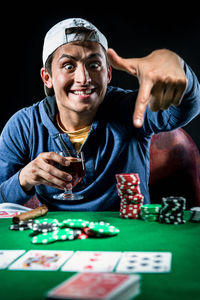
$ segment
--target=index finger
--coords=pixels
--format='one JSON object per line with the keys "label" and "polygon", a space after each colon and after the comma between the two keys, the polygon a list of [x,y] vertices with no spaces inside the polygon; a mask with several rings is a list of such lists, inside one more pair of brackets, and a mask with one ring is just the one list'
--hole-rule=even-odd
{"label": "index finger", "polygon": [[45,157],[48,161],[48,163],[54,165],[55,163],[55,162],[60,164],[61,165],[65,166],[69,166],[70,162],[66,159],[68,158],[62,156],[55,152],[49,152],[45,153],[46,155],[46,157]]}
{"label": "index finger", "polygon": [[136,101],[135,106],[133,117],[133,122],[134,126],[138,128],[142,127],[143,123],[144,116],[147,105],[148,105],[152,87],[153,87],[153,83],[151,81],[147,80],[142,80],[140,86],[138,94]]}

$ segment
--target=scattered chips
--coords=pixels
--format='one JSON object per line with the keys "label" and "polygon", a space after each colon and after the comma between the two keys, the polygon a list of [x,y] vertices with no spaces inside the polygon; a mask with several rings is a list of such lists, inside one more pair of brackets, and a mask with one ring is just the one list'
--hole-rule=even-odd
{"label": "scattered chips", "polygon": [[122,218],[137,219],[139,215],[141,205],[142,205],[144,197],[141,193],[140,188],[140,179],[138,174],[136,173],[129,173],[127,174],[116,174],[117,185],[116,185],[119,197],[121,198],[120,209],[120,215]]}
{"label": "scattered chips", "polygon": [[21,220],[18,224],[14,224],[10,225],[10,230],[15,230],[20,231],[29,230],[32,226],[34,222],[31,218],[30,220],[22,221]]}
{"label": "scattered chips", "polygon": [[62,221],[60,225],[61,228],[65,227],[74,228],[80,228],[78,229],[86,227],[91,223],[89,221],[80,219],[68,219],[63,221]]}
{"label": "scattered chips", "polygon": [[58,225],[54,223],[49,223],[43,222],[45,223],[34,223],[31,228],[34,232],[40,233],[44,233],[54,231],[58,229]]}
{"label": "scattered chips", "polygon": [[107,237],[116,235],[120,232],[116,227],[108,223],[102,222],[104,221],[98,222],[91,222],[86,220],[78,219],[67,219],[60,222],[56,219],[46,218],[41,219],[22,221],[18,224],[12,224],[10,227],[11,230],[16,230],[20,231],[28,229],[32,229],[32,233],[30,235],[32,238],[32,243],[37,244],[47,244],[52,243],[58,241],[63,241],[79,239],[85,239],[89,237]]}
{"label": "scattered chips", "polygon": [[102,221],[100,222],[90,222],[89,227],[90,232],[94,233],[94,235],[98,237],[105,236],[113,236],[118,234],[120,230],[114,226],[108,223]]}
{"label": "scattered chips", "polygon": [[73,240],[78,237],[78,233],[71,229],[67,228],[68,229],[58,229],[54,231],[37,235],[32,238],[32,243],[42,244],[46,244],[54,242],[60,240]]}
{"label": "scattered chips", "polygon": [[50,218],[42,218],[34,220],[34,224],[57,224],[55,225],[60,226],[60,222],[56,219]]}

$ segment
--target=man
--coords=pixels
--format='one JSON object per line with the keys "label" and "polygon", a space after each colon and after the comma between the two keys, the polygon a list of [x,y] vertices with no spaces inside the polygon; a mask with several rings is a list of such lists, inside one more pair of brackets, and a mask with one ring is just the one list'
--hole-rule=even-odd
{"label": "man", "polygon": [[[151,137],[154,133],[171,130],[185,125],[200,112],[200,86],[194,74],[178,55],[166,49],[158,50],[143,58],[137,59],[124,59],[118,56],[116,52],[108,47],[106,37],[94,26],[85,20],[76,18],[62,21],[49,30],[45,38],[43,52],[43,66],[41,74],[47,96],[44,100],[18,112],[8,121],[1,135],[0,144],[0,202],[14,202],[23,205],[32,195],[36,194],[41,203],[45,203],[51,210],[119,210],[120,199],[117,195],[115,173],[139,173],[141,181],[141,191],[144,196],[144,203],[150,203],[148,190],[149,168],[149,148]],[[84,200],[74,202],[54,200],[53,196],[61,190],[71,187],[72,176],[55,167],[55,162],[64,166],[70,164],[66,157],[59,156],[56,151],[75,149],[84,151],[86,170],[86,174],[83,180],[72,191],[84,196]],[[138,78],[140,85],[139,92],[125,90],[108,86],[111,79],[111,65],[117,69],[126,71]]]}

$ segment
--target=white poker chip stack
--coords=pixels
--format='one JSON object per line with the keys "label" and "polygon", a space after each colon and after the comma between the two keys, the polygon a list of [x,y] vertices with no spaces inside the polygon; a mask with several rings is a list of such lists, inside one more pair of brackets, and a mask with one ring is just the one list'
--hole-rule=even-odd
{"label": "white poker chip stack", "polygon": [[191,213],[190,217],[190,221],[195,222],[200,222],[200,207],[194,207],[190,209],[190,213]]}

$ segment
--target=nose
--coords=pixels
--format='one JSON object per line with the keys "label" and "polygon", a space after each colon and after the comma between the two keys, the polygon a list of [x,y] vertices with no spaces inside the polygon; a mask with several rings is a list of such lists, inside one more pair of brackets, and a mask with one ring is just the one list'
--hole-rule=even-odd
{"label": "nose", "polygon": [[77,66],[75,73],[75,79],[74,77],[75,82],[83,85],[88,84],[91,80],[90,75],[87,69],[84,65],[80,64],[82,65]]}

